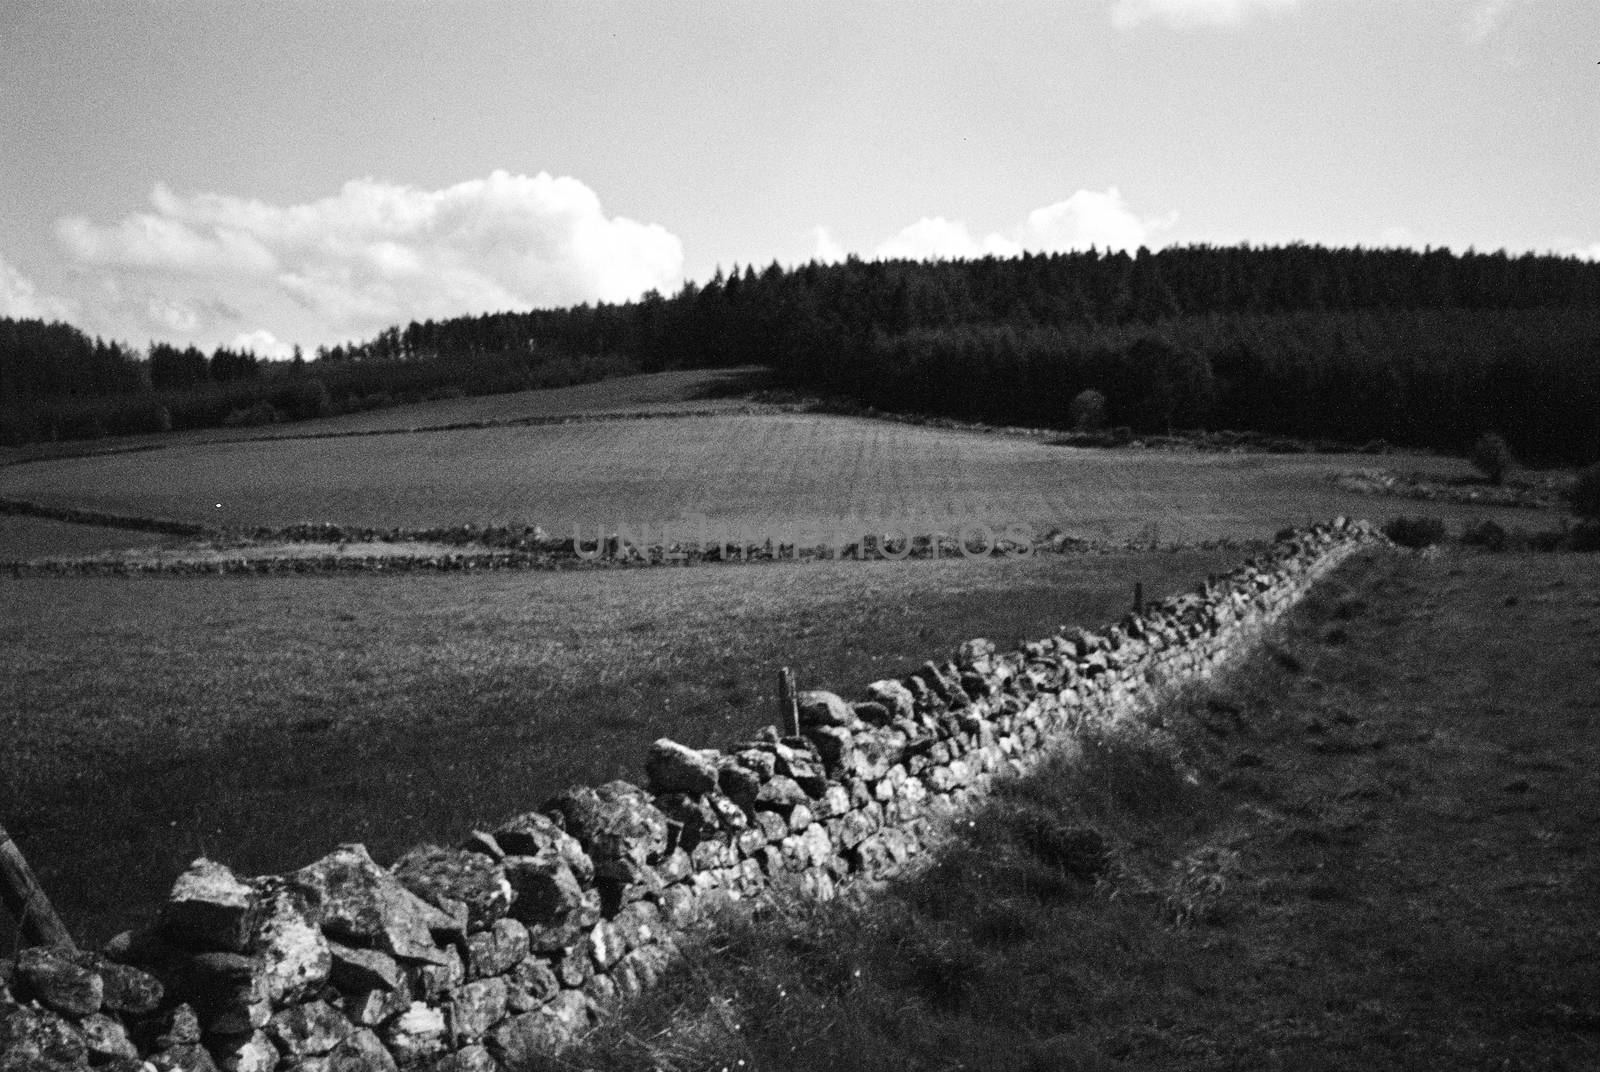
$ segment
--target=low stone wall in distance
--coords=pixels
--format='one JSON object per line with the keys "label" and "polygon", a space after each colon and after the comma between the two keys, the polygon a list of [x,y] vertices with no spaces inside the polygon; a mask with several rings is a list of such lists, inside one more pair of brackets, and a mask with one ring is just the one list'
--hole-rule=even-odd
{"label": "low stone wall in distance", "polygon": [[670,962],[683,931],[714,907],[777,890],[827,898],[841,882],[887,878],[936,841],[943,821],[984,794],[999,775],[1025,772],[1086,722],[1123,718],[1169,686],[1199,680],[1246,647],[1319,577],[1360,547],[1383,539],[1368,524],[1340,521],[1285,535],[1264,554],[1196,591],[1143,609],[1101,632],[1072,631],[999,654],[987,640],[967,641],[952,662],[926,664],[908,677],[871,683],[856,703],[827,692],[801,693],[799,735],[772,730],[720,752],[658,740],[646,757],[647,790],[622,781],[568,789],[543,806],[452,846],[422,845],[383,868],[359,845],[345,845],[293,873],[244,879],[219,862],[200,858],[180,877],[150,930],[118,936],[100,953],[31,949],[0,963],[0,1072],[29,1069],[351,1072],[423,1069],[439,1072],[537,1068],[607,1009],[650,985]]}

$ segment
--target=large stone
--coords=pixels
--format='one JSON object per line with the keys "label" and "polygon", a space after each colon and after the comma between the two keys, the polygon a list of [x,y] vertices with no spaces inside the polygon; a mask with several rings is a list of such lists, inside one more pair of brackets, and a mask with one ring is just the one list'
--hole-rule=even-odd
{"label": "large stone", "polygon": [[562,925],[584,905],[584,890],[564,859],[552,854],[543,854],[538,856],[508,856],[503,862],[504,872],[514,892],[510,916],[530,927]]}
{"label": "large stone", "polygon": [[869,684],[866,690],[871,700],[881,704],[893,718],[910,717],[914,712],[914,695],[907,686],[896,680],[884,680]]}
{"label": "large stone", "polygon": [[588,1027],[593,1015],[593,1004],[578,991],[568,990],[561,993],[542,1009],[509,1019],[494,1029],[486,1040],[489,1050],[504,1067],[522,1072],[542,1072],[567,1067],[556,1057],[576,1035]]}
{"label": "large stone", "polygon": [[560,1066],[555,1063],[557,1054],[571,1042],[572,1035],[558,1019],[542,1009],[509,1018],[491,1031],[486,1040],[487,1049],[503,1068],[516,1069],[520,1072],[551,1072]]}
{"label": "large stone", "polygon": [[308,995],[328,981],[332,968],[332,958],[328,943],[320,929],[312,924],[307,915],[303,899],[293,891],[279,887],[264,890],[260,899],[260,910],[251,941],[251,950],[264,961],[268,997],[276,1005],[296,1001]]}
{"label": "large stone", "polygon": [[444,964],[425,963],[416,966],[409,972],[409,979],[415,991],[427,1000],[433,1001],[446,994],[456,986],[465,981],[465,962],[454,945],[444,950]]}
{"label": "large stone", "polygon": [[122,1023],[103,1013],[94,1013],[79,1019],[77,1027],[83,1037],[91,1062],[98,1064],[116,1058],[138,1058],[138,1052]]}
{"label": "large stone", "polygon": [[442,1056],[448,1048],[446,1017],[442,1011],[419,1002],[413,1002],[409,1009],[396,1018],[384,1029],[383,1040],[397,1063],[402,1066],[419,1065]]}
{"label": "large stone", "polygon": [[854,737],[850,730],[836,725],[811,726],[804,730],[805,736],[811,741],[827,772],[838,772],[854,748]]}
{"label": "large stone", "polygon": [[199,1043],[202,1034],[199,1016],[189,1004],[181,1003],[166,1012],[160,1017],[160,1027],[156,1039],[156,1048],[162,1049]]}
{"label": "large stone", "polygon": [[266,1030],[278,1047],[291,1062],[329,1053],[356,1029],[345,1015],[321,1000],[289,1007],[273,1016]]}
{"label": "large stone", "polygon": [[771,810],[786,813],[796,805],[806,803],[810,798],[794,779],[781,775],[775,775],[764,784],[756,799],[755,806],[758,810]]}
{"label": "large stone", "polygon": [[48,1011],[19,1006],[0,1006],[0,1058],[16,1063],[11,1066],[19,1070],[56,1067],[83,1067],[88,1057],[84,1039],[59,1016]]}
{"label": "large stone", "polygon": [[354,1024],[367,1028],[379,1027],[409,1007],[411,1002],[411,992],[408,985],[402,985],[398,990],[375,988],[362,991],[348,992],[343,995],[343,1007],[347,1016]]}
{"label": "large stone", "polygon": [[[527,1008],[515,1008],[514,1012],[525,1012],[544,1005],[560,991],[560,983],[549,961],[540,956],[528,956],[518,963],[507,977],[509,983],[527,1004]],[[508,1002],[514,998],[508,995]]]}
{"label": "large stone", "polygon": [[485,1046],[474,1044],[463,1048],[440,1059],[430,1066],[429,1072],[500,1072],[500,1066],[491,1053]]}
{"label": "large stone", "polygon": [[716,828],[718,824],[717,814],[704,795],[692,795],[685,793],[675,792],[656,795],[654,802],[669,821],[669,844],[674,848],[692,849],[707,832]]}
{"label": "large stone", "polygon": [[514,965],[526,956],[530,948],[529,932],[524,924],[512,918],[503,918],[496,921],[490,929],[471,935],[468,940],[467,978],[476,979],[505,974]]}
{"label": "large stone", "polygon": [[852,708],[853,712],[860,723],[870,726],[878,726],[887,725],[896,717],[887,706],[877,701],[870,700],[853,703]]}
{"label": "large stone", "polygon": [[565,827],[597,862],[603,859],[627,859],[643,867],[668,847],[668,822],[640,788],[623,781],[614,781],[596,788],[578,787],[567,790],[552,801],[550,807],[563,816]]}
{"label": "large stone", "polygon": [[734,761],[754,773],[760,782],[764,782],[777,773],[775,754],[769,750],[775,742],[760,742],[760,747],[752,747],[741,750],[734,755]]}
{"label": "large stone", "polygon": [[493,832],[494,839],[505,855],[538,856],[553,852],[565,861],[580,883],[588,884],[593,879],[593,863],[580,843],[547,815],[539,812],[529,812],[517,816],[505,822]]}
{"label": "large stone", "polygon": [[831,726],[848,727],[856,721],[856,715],[851,706],[835,693],[817,690],[801,692],[797,699],[801,727]]}
{"label": "large stone", "polygon": [[450,1003],[450,1024],[457,1045],[478,1040],[506,1016],[508,991],[506,981],[497,977],[466,983],[456,988]]}
{"label": "large stone", "polygon": [[996,650],[996,644],[985,638],[975,638],[962,643],[958,650],[956,661],[960,667],[971,669],[979,674],[985,674],[990,672],[993,656]]}
{"label": "large stone", "polygon": [[431,931],[454,932],[460,923],[419,897],[373,861],[362,844],[345,844],[315,863],[285,877],[305,897],[309,916],[329,937],[372,946],[402,959],[437,964],[445,964],[445,955],[433,940]]}
{"label": "large stone", "polygon": [[855,778],[869,781],[879,778],[904,756],[908,742],[908,734],[892,726],[854,735],[852,741],[853,747],[849,753],[841,756],[841,771]]}
{"label": "large stone", "polygon": [[279,1051],[264,1031],[257,1031],[222,1043],[213,1043],[212,1047],[218,1064],[223,1072],[272,1072],[277,1067],[280,1057]]}
{"label": "large stone", "polygon": [[195,860],[176,881],[161,911],[161,927],[171,940],[183,946],[244,953],[248,948],[258,906],[257,891],[223,864],[202,857]]}
{"label": "large stone", "polygon": [[178,1044],[150,1055],[149,1064],[158,1072],[219,1072],[218,1068],[207,1049],[199,1044]]}
{"label": "large stone", "polygon": [[661,738],[652,743],[646,758],[646,774],[651,791],[658,794],[671,793],[702,794],[716,790],[718,783],[718,766],[719,754],[714,750],[695,750],[666,738]]}
{"label": "large stone", "polygon": [[793,743],[781,743],[775,746],[776,770],[778,774],[792,778],[810,797],[819,797],[827,786],[827,774],[820,756],[811,742],[803,738],[785,740]]}
{"label": "large stone", "polygon": [[355,1030],[328,1055],[328,1072],[398,1072],[394,1058],[375,1033],[369,1030]]}
{"label": "large stone", "polygon": [[484,930],[505,915],[512,899],[512,890],[500,866],[486,855],[476,852],[424,844],[410,851],[392,866],[392,873],[408,889],[453,918],[465,917],[465,929],[472,931]]}
{"label": "large stone", "polygon": [[330,977],[335,988],[344,993],[355,993],[377,989],[397,991],[404,985],[404,971],[393,957],[379,951],[349,947],[337,942],[329,942],[332,965]]}
{"label": "large stone", "polygon": [[759,775],[734,757],[724,757],[718,772],[718,789],[729,798],[742,805],[748,805],[753,801],[760,788],[762,780]]}
{"label": "large stone", "polygon": [[104,984],[98,972],[80,962],[87,958],[44,947],[23,949],[16,958],[15,973],[24,990],[49,1008],[68,1016],[78,1018],[97,1012],[103,1006]]}
{"label": "large stone", "polygon": [[263,962],[260,958],[225,952],[209,952],[193,956],[182,976],[173,979],[177,996],[187,999],[194,1007],[207,1033],[241,1035],[265,1026],[272,1012]]}
{"label": "large stone", "polygon": [[103,961],[98,969],[103,982],[104,1007],[116,1013],[135,1017],[144,1016],[159,1007],[164,996],[163,986],[155,976],[133,966]]}

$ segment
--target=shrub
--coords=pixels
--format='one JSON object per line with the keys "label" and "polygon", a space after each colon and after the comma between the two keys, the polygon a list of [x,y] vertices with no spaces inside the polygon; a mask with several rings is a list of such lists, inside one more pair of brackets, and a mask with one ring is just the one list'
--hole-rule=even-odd
{"label": "shrub", "polygon": [[1568,492],[1568,501],[1574,513],[1585,520],[1600,521],[1600,463],[1596,463],[1579,472],[1576,482]]}
{"label": "shrub", "polygon": [[279,412],[268,402],[264,400],[247,407],[242,407],[231,411],[222,422],[225,427],[235,428],[240,427],[253,427],[275,423],[281,419]]}
{"label": "shrub", "polygon": [[1440,518],[1396,516],[1384,525],[1383,532],[1391,541],[1404,547],[1421,548],[1441,543],[1446,539],[1446,530],[1444,522]]}
{"label": "shrub", "polygon": [[325,384],[318,378],[296,380],[286,393],[287,397],[279,401],[296,419],[329,416],[333,411],[331,396]]}
{"label": "shrub", "polygon": [[1101,392],[1092,388],[1081,391],[1070,401],[1068,415],[1071,427],[1079,432],[1094,432],[1104,427],[1107,418],[1108,406],[1106,396]]}
{"label": "shrub", "polygon": [[1503,483],[1508,472],[1515,463],[1515,459],[1503,437],[1496,432],[1485,432],[1474,444],[1470,457],[1472,464],[1493,484],[1497,486]]}
{"label": "shrub", "polygon": [[1493,520],[1485,519],[1474,525],[1469,525],[1462,531],[1461,542],[1468,545],[1480,546],[1492,552],[1502,552],[1507,550],[1509,538],[1505,529]]}

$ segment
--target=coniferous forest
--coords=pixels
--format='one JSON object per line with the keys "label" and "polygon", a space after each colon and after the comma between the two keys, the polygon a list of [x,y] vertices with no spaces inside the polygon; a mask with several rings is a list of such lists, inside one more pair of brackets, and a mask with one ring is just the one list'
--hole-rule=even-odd
{"label": "coniferous forest", "polygon": [[1462,451],[1485,430],[1501,431],[1519,457],[1555,464],[1600,460],[1600,264],[1564,257],[1290,246],[1267,248],[1190,246],[1134,254],[1089,252],[947,262],[864,261],[720,272],[710,283],[622,304],[482,315],[389,328],[366,342],[318,350],[309,361],[266,363],[244,354],[153,346],[145,353],[87,338],[65,325],[0,320],[0,431],[8,442],[235,422],[262,415],[291,418],[446,392],[485,393],[672,368],[765,364],[785,384],[886,410],[922,412],[1001,423],[1067,427],[1073,398],[1091,388],[1105,397],[1105,422],[1146,433],[1209,428]]}

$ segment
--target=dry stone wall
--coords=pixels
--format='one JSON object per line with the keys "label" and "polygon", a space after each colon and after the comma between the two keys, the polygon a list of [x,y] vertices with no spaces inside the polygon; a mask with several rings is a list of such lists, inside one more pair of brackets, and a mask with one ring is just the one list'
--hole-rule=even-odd
{"label": "dry stone wall", "polygon": [[646,760],[647,789],[624,782],[568,789],[543,806],[452,846],[420,845],[386,869],[352,843],[290,874],[244,879],[219,862],[200,858],[180,877],[150,930],[118,936],[100,953],[31,949],[0,963],[0,1071],[61,1069],[340,1072],[480,1072],[548,1067],[553,1054],[611,1007],[652,984],[672,960],[679,936],[714,907],[780,890],[827,898],[844,882],[888,878],[937,840],[944,820],[984,794],[997,777],[1026,771],[1087,721],[1125,718],[1167,686],[1203,678],[1249,643],[1327,570],[1379,535],[1368,524],[1340,521],[1288,534],[1264,554],[1194,592],[1142,609],[1102,632],[1072,631],[1001,653],[987,640],[967,641],[952,660],[869,685],[854,703],[826,691],[800,694],[798,735],[769,729],[722,752],[657,740]]}

